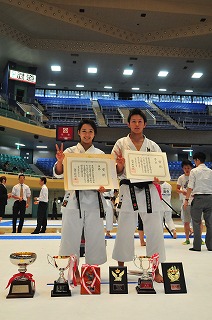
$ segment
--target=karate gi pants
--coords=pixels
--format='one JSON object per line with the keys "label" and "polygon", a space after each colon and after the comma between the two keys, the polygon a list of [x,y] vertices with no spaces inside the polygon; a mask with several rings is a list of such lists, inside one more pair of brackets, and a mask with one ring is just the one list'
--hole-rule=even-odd
{"label": "karate gi pants", "polygon": [[81,206],[81,219],[80,217],[80,213],[78,209],[63,208],[62,223],[62,228],[61,241],[59,253],[61,255],[70,255],[75,254],[79,259],[80,255],[80,247],[82,231],[84,226],[85,244],[85,260],[87,264],[97,264],[99,265],[105,263],[107,259],[106,254],[105,238],[104,231],[104,227],[103,218],[100,218],[100,213],[98,209],[92,209],[86,210]]}
{"label": "karate gi pants", "polygon": [[125,185],[121,185],[120,190],[120,197],[121,207],[119,211],[118,229],[114,248],[112,256],[113,259],[123,262],[132,261],[134,257],[134,235],[138,220],[138,211],[143,222],[144,230],[146,237],[146,255],[151,256],[155,253],[159,253],[159,262],[165,262],[165,251],[164,242],[163,229],[161,221],[161,209],[162,211],[161,202],[158,192],[156,188],[152,183],[149,186],[151,197],[152,213],[147,213],[146,202],[146,198],[144,189],[139,189],[135,187],[135,191],[137,203],[139,209],[135,211],[133,209],[131,198],[129,190],[129,186]]}

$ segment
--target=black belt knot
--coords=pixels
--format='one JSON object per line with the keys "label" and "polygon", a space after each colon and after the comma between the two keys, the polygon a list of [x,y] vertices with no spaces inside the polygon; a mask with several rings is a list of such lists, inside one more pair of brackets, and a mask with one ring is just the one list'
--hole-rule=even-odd
{"label": "black belt knot", "polygon": [[129,179],[122,179],[120,182],[120,186],[124,184],[129,186],[129,188],[132,204],[134,211],[138,210],[138,206],[134,187],[136,187],[142,190],[142,189],[146,189],[145,190],[146,199],[147,213],[152,213],[151,197],[149,188],[149,184],[152,184],[152,181],[148,181],[142,182],[131,183]]}

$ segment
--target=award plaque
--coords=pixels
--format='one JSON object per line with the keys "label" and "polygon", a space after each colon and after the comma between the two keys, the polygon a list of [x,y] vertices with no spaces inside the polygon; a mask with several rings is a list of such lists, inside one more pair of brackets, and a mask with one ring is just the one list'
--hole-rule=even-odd
{"label": "award plaque", "polygon": [[162,270],[163,274],[164,284],[164,289],[166,294],[170,294],[187,293],[186,285],[185,281],[183,268],[182,263],[176,262],[172,262],[174,263],[161,263]]}
{"label": "award plaque", "polygon": [[73,284],[76,286],[75,272],[77,267],[76,264],[78,259],[74,256],[55,256],[51,257],[50,255],[47,255],[47,259],[49,263],[50,264],[54,267],[59,270],[59,278],[55,281],[54,282],[54,287],[52,291],[51,292],[51,297],[71,296],[71,291],[69,287],[69,281],[65,279],[64,275],[64,271],[67,269],[73,270],[72,271]]}
{"label": "award plaque", "polygon": [[35,253],[31,252],[16,252],[18,253],[14,253],[10,254],[10,260],[12,264],[17,265],[18,265],[19,269],[18,268],[19,273],[14,275],[13,276],[9,281],[6,288],[10,286],[10,290],[9,293],[6,298],[31,298],[34,296],[35,290],[35,282],[32,277],[32,275],[33,274],[25,272],[27,271],[26,267],[31,264],[36,260],[37,256]]}
{"label": "award plaque", "polygon": [[138,285],[136,286],[136,290],[138,294],[156,294],[156,292],[153,286],[153,282],[155,274],[155,270],[157,269],[159,262],[158,263],[159,255],[155,253],[152,257],[144,256],[135,256],[134,260],[133,261],[136,267],[140,269],[141,271],[141,276],[138,280]]}
{"label": "award plaque", "polygon": [[117,267],[109,267],[109,278],[110,290],[110,294],[128,294],[128,288],[127,271],[127,267],[119,267],[115,266]]}
{"label": "award plaque", "polygon": [[101,288],[100,271],[100,267],[96,265],[92,265],[84,264],[81,269],[81,292],[79,292],[83,295],[87,295],[87,294],[91,295],[100,294],[101,292]]}

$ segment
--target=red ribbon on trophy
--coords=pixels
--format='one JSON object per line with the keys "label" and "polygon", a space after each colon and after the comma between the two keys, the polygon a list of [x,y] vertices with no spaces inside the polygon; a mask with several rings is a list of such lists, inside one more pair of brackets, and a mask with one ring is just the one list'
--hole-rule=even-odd
{"label": "red ribbon on trophy", "polygon": [[152,255],[150,259],[150,261],[152,264],[152,275],[154,281],[155,276],[155,272],[158,267],[159,263],[159,255],[160,254],[156,253]]}
{"label": "red ribbon on trophy", "polygon": [[69,286],[73,287],[76,286],[77,286],[76,274],[77,266],[77,256],[75,255],[71,255],[70,258],[69,267],[68,276],[68,280]]}
{"label": "red ribbon on trophy", "polygon": [[85,277],[86,271],[90,270],[88,269],[92,270],[93,274],[94,274],[94,278],[91,280],[93,280],[90,285],[91,288],[93,288],[95,284],[95,283],[98,279],[99,284],[100,282],[101,281],[99,276],[96,270],[96,269],[98,266],[99,265],[94,265],[84,264],[83,267],[84,268],[81,275],[81,283],[82,287],[86,290],[88,294],[92,294],[92,293],[86,285],[85,281]]}
{"label": "red ribbon on trophy", "polygon": [[35,285],[35,281],[32,277],[34,276],[30,273],[29,273],[22,272],[18,273],[14,275],[12,276],[14,277],[11,277],[6,287],[7,288],[9,287],[11,283],[15,280],[19,280],[19,279],[24,277],[25,278],[28,280],[32,281]]}

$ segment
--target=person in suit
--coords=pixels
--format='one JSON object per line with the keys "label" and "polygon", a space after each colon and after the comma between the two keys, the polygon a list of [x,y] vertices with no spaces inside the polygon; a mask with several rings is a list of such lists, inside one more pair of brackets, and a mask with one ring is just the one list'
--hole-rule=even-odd
{"label": "person in suit", "polygon": [[5,208],[7,204],[7,199],[11,197],[11,195],[7,193],[6,184],[7,179],[6,178],[5,176],[1,176],[0,179],[0,221],[1,221],[5,213]]}
{"label": "person in suit", "polygon": [[12,188],[12,196],[16,201],[14,202],[13,209],[13,226],[12,233],[16,233],[16,224],[18,216],[20,214],[20,218],[18,228],[18,233],[21,233],[24,221],[25,213],[27,208],[29,207],[30,201],[31,192],[29,186],[24,183],[25,179],[25,178],[24,174],[19,174],[18,181],[19,179],[19,183]]}

